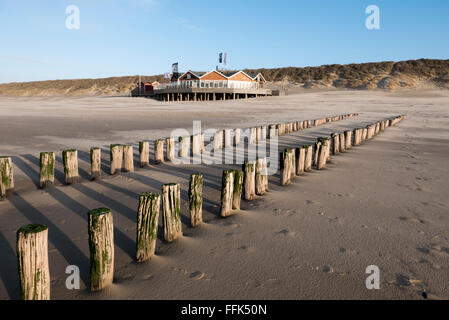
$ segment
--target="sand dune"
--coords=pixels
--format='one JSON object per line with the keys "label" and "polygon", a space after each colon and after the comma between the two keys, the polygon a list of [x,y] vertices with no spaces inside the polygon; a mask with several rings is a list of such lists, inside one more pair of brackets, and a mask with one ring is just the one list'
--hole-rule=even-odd
{"label": "sand dune", "polygon": [[[12,156],[15,167],[16,193],[0,204],[0,299],[18,299],[19,293],[15,249],[15,231],[25,223],[42,223],[49,226],[49,256],[53,299],[347,299],[423,299],[423,291],[430,299],[449,298],[447,284],[449,280],[448,182],[449,92],[440,90],[395,92],[339,91],[309,92],[286,96],[233,101],[164,103],[143,99],[94,97],[72,98],[0,98],[0,154]],[[219,217],[221,171],[233,165],[179,165],[163,164],[112,177],[105,173],[108,167],[107,146],[111,143],[135,143],[140,140],[168,136],[172,129],[182,127],[191,130],[193,120],[201,120],[204,128],[233,128],[300,119],[309,119],[358,111],[359,116],[280,137],[280,148],[312,142],[319,136],[359,126],[397,114],[406,114],[405,120],[366,143],[332,159],[326,170],[313,172],[297,178],[287,187],[279,187],[279,174],[269,177],[270,192],[250,202],[242,202],[242,211],[225,219]],[[160,232],[155,256],[149,263],[134,263],[138,194],[143,191],[160,192],[161,183],[176,182],[181,183],[183,237],[172,244],[164,243]],[[100,293],[89,293],[89,251],[87,239],[87,210],[101,206],[111,207],[114,216],[116,249],[114,284]],[[59,151],[66,148],[79,148],[81,183],[63,186],[62,165],[59,152],[55,187],[45,190],[37,190],[39,151]],[[204,174],[204,225],[194,229],[189,227],[187,191],[188,176],[192,171]],[[104,148],[103,179],[95,182],[88,181],[89,166],[87,152],[94,145]],[[66,290],[64,269],[73,263],[81,268],[81,290]],[[365,267],[376,264],[381,269],[381,290],[366,290]]]}

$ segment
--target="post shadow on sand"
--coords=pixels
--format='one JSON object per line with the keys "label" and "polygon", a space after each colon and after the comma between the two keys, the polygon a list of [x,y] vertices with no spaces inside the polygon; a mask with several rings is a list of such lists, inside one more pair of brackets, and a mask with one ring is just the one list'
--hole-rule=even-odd
{"label": "post shadow on sand", "polygon": [[0,234],[0,252],[2,256],[0,266],[0,276],[10,299],[20,299],[20,290],[19,279],[17,269],[17,255],[15,250],[10,245],[8,241],[1,231]]}
{"label": "post shadow on sand", "polygon": [[[88,217],[88,211],[94,208],[88,208],[70,197],[66,194],[57,188],[54,188],[48,192],[52,197],[64,206],[73,212],[86,221],[86,227],[87,229]],[[135,244],[133,240],[132,240],[115,226],[114,227],[114,244],[121,248],[123,251],[133,258],[135,257]]]}
{"label": "post shadow on sand", "polygon": [[[40,187],[39,182],[40,176],[39,178],[40,173],[38,172],[32,167],[22,159],[18,156],[12,156],[11,159],[12,159],[13,165],[17,166],[26,176],[30,178],[34,185],[38,188]],[[32,156],[30,155],[23,155],[23,157],[28,159],[27,156]],[[31,158],[31,162],[34,162],[34,159]],[[39,162],[38,161],[37,166],[39,166]]]}
{"label": "post shadow on sand", "polygon": [[[176,182],[174,181],[170,181],[162,182],[151,178],[146,176],[144,176],[134,172],[135,173],[128,173],[128,177],[132,179],[143,183],[149,185],[153,188],[157,190],[157,193],[161,194],[161,188],[164,183]],[[220,215],[219,214],[216,203],[203,196],[203,208],[207,210],[216,215]],[[181,199],[187,203],[189,203],[188,191],[181,188],[180,195],[181,193]],[[181,219],[184,225],[190,225],[190,217],[184,216],[186,215],[181,214]]]}
{"label": "post shadow on sand", "polygon": [[[77,265],[82,270],[90,270],[90,263],[88,258],[84,254],[66,234],[61,230],[44,214],[30,204],[19,195],[9,198],[10,203],[24,216],[32,223],[37,223],[46,225],[48,228],[48,239],[66,260],[70,264]],[[86,286],[89,284],[89,279],[86,272],[81,272],[81,278]]]}
{"label": "post shadow on sand", "polygon": [[[55,181],[57,181],[61,184],[65,184],[65,175],[61,170],[57,169],[57,165],[62,166],[63,168],[62,159],[60,156],[59,159],[62,161],[58,161],[58,157],[59,156],[55,156],[55,169],[54,167],[55,175]],[[25,158],[32,163],[34,163],[39,169],[40,165],[40,159],[37,157],[31,154],[26,154],[22,156]],[[37,186],[40,187],[39,182],[40,178],[40,174],[38,170],[36,173],[37,177],[34,181],[36,181]]]}

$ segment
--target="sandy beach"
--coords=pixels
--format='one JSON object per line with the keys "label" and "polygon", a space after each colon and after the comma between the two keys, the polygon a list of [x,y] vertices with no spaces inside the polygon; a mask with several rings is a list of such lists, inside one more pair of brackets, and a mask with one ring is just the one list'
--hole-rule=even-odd
{"label": "sandy beach", "polygon": [[[160,102],[142,98],[114,97],[0,97],[0,155],[11,156],[14,164],[15,190],[0,206],[0,299],[20,299],[16,251],[16,230],[24,224],[41,223],[49,226],[49,253],[52,299],[425,299],[449,299],[449,169],[449,91],[440,90],[374,91],[300,91],[284,96],[228,101],[201,102]],[[138,141],[167,137],[174,128],[192,129],[192,121],[200,119],[203,129],[245,128],[257,125],[331,116],[359,112],[359,116],[300,131],[280,137],[279,149],[314,142],[317,137],[365,125],[373,121],[404,113],[405,120],[360,146],[333,157],[326,170],[312,172],[294,179],[290,186],[279,186],[279,173],[269,177],[269,193],[250,202],[242,201],[242,210],[226,219],[219,216],[221,179],[222,170],[236,165],[193,165],[153,164],[148,168],[137,168]],[[175,181],[181,185],[181,208],[184,236],[173,243],[164,243],[161,231],[158,237],[156,255],[151,261],[139,264],[135,262],[136,215],[139,194],[144,191],[160,193],[161,184]],[[89,251],[86,212],[96,207],[109,207],[113,212],[115,231],[115,279],[113,285],[100,292],[92,293],[89,289]],[[204,176],[203,226],[190,228],[187,196],[189,173],[201,172]],[[112,143],[134,143],[136,172],[110,177],[108,147]],[[56,151],[56,182],[53,188],[39,190],[39,153],[43,151]],[[61,154],[63,149],[78,149],[81,182],[65,187]],[[102,147],[102,180],[89,181],[89,150],[93,145]],[[81,289],[67,290],[65,267],[76,264],[81,270]],[[380,290],[369,290],[365,287],[366,269],[370,264],[380,267]]]}

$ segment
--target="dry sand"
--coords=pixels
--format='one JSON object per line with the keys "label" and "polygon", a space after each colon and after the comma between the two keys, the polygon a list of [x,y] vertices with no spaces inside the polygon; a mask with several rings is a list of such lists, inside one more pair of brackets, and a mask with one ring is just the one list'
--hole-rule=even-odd
{"label": "dry sand", "polygon": [[[357,91],[330,91],[326,92],[304,92],[287,96],[235,101],[199,103],[164,103],[143,99],[118,97],[60,98],[0,98],[0,154],[13,156],[17,193],[0,203],[0,299],[19,299],[19,292],[15,246],[15,232],[23,223],[42,223],[49,226],[49,257],[53,299],[355,299],[422,299],[424,290],[429,298],[449,298],[449,193],[448,189],[449,91],[405,91],[396,93]],[[287,187],[279,187],[279,174],[270,177],[270,193],[251,202],[243,202],[240,213],[225,219],[219,217],[219,204],[221,172],[226,166],[177,166],[164,164],[113,177],[107,176],[108,162],[107,146],[111,143],[130,143],[167,136],[173,128],[184,127],[191,130],[193,120],[201,120],[204,128],[232,128],[342,114],[359,111],[360,116],[281,137],[281,147],[294,146],[315,140],[316,136],[355,127],[392,115],[406,114],[405,120],[361,146],[333,158],[327,170],[313,172],[297,178]],[[179,182],[181,186],[184,237],[169,245],[158,239],[157,254],[149,263],[134,263],[138,194],[143,191],[160,192],[161,183]],[[101,292],[91,293],[87,288],[89,276],[89,256],[87,228],[87,210],[105,205],[113,210],[116,242],[115,283]],[[64,187],[60,153],[57,154],[56,186],[47,190],[37,190],[39,151],[59,151],[68,148],[80,148],[81,183]],[[189,227],[187,192],[188,175],[192,172],[204,172],[204,224],[195,230]],[[88,182],[89,163],[88,151],[91,146],[102,146],[104,180]],[[381,290],[366,290],[365,267],[376,264],[381,270]],[[65,268],[72,263],[81,268],[81,290],[67,290]]]}

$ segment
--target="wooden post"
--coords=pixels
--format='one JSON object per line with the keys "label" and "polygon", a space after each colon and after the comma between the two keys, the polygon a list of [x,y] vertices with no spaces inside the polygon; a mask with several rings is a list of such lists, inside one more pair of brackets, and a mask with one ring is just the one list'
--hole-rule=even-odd
{"label": "wooden post", "polygon": [[313,161],[313,167],[317,168],[318,167],[318,163],[319,155],[321,147],[321,142],[318,138],[318,140],[315,144],[314,156]]}
{"label": "wooden post", "polygon": [[304,170],[305,172],[313,170],[312,169],[312,163],[313,149],[312,145],[306,145],[302,147],[305,149],[305,155]]}
{"label": "wooden post", "polygon": [[374,126],[372,125],[368,125],[367,128],[367,135],[366,139],[369,140],[373,138],[374,132]]}
{"label": "wooden post", "polygon": [[162,139],[158,139],[154,141],[155,164],[159,164],[164,162],[164,140]]}
{"label": "wooden post", "polygon": [[[175,157],[175,143],[173,138],[166,138],[166,155],[167,161],[173,161],[173,160]],[[162,148],[163,150],[163,145]],[[160,146],[159,148],[161,148]],[[162,152],[163,154],[163,151]]]}
{"label": "wooden post", "polygon": [[55,158],[55,153],[53,152],[41,152],[40,155],[40,188],[44,188],[54,184],[54,180]]}
{"label": "wooden post", "polygon": [[102,289],[113,282],[114,264],[114,234],[113,219],[111,210],[107,208],[97,208],[88,212],[88,227],[90,256],[90,287],[91,291],[97,291]]}
{"label": "wooden post", "polygon": [[351,148],[352,146],[352,132],[351,130],[347,130],[344,132],[345,136],[345,144],[346,142],[345,149],[347,150]]}
{"label": "wooden post", "polygon": [[290,158],[291,163],[290,166],[291,171],[290,176],[291,179],[295,177],[296,175],[296,162],[295,149],[293,148],[289,148],[284,150],[287,151],[285,152],[291,153]]}
{"label": "wooden post", "polygon": [[380,130],[380,122],[376,122],[375,125],[375,133],[376,135],[379,134]]}
{"label": "wooden post", "polygon": [[17,230],[17,239],[16,244],[17,252],[18,270],[21,295],[22,300],[50,300],[50,279],[48,259],[48,230],[47,226],[38,224],[30,224],[24,226]]}
{"label": "wooden post", "polygon": [[269,125],[269,129],[268,138],[271,139],[275,138],[276,136],[276,125]]}
{"label": "wooden post", "polygon": [[321,170],[326,168],[327,154],[328,152],[329,138],[323,137],[319,137],[317,143],[318,153],[318,157],[316,165],[317,170]]}
{"label": "wooden post", "polygon": [[367,133],[368,129],[367,128],[363,128],[362,131],[362,136],[361,141],[365,141],[367,138]]}
{"label": "wooden post", "polygon": [[64,164],[65,180],[66,184],[69,184],[76,183],[79,179],[77,150],[73,149],[71,150],[65,150],[62,152],[63,164]]}
{"label": "wooden post", "polygon": [[175,183],[171,183],[162,185],[162,202],[163,216],[164,234],[164,238],[167,242],[171,242],[182,236],[182,229],[180,207],[180,185]]}
{"label": "wooden post", "polygon": [[193,155],[201,155],[201,134],[198,134],[191,136],[192,152]]}
{"label": "wooden post", "polygon": [[338,133],[332,133],[331,136],[333,143],[333,153],[334,155],[338,155],[340,152],[340,137]]}
{"label": "wooden post", "polygon": [[4,200],[6,197],[6,190],[2,180],[0,178],[0,201]]}
{"label": "wooden post", "polygon": [[137,224],[136,247],[136,258],[137,262],[141,262],[149,260],[155,253],[157,235],[158,225],[158,220],[160,208],[160,194],[144,192],[140,194],[137,215]]}
{"label": "wooden post", "polygon": [[213,151],[218,150],[222,148],[222,136],[220,132],[223,132],[221,131],[216,131],[214,134],[213,147]]}
{"label": "wooden post", "polygon": [[203,174],[191,174],[189,184],[189,194],[190,212],[191,226],[196,227],[200,225],[203,221],[202,216],[202,208],[203,196],[202,192],[203,180]]}
{"label": "wooden post", "polygon": [[232,212],[233,193],[234,181],[234,171],[232,170],[224,170],[222,176],[221,200],[221,206],[220,213],[222,217],[224,217],[228,216],[233,213]]}
{"label": "wooden post", "polygon": [[244,177],[244,199],[247,200],[253,200],[253,199],[255,195],[255,176],[256,162],[254,161],[244,161],[243,167]]}
{"label": "wooden post", "polygon": [[344,133],[340,133],[339,138],[340,136],[340,153],[345,153],[346,151],[346,142],[345,135]]}
{"label": "wooden post", "polygon": [[241,129],[237,128],[235,129],[234,130],[234,144],[235,146],[239,144],[240,143],[241,135]]}
{"label": "wooden post", "polygon": [[5,191],[11,190],[14,188],[13,169],[12,162],[10,157],[9,157],[4,156],[0,157],[0,180],[2,181]]}
{"label": "wooden post", "polygon": [[304,174],[305,156],[305,148],[303,147],[299,147],[295,149],[296,171],[296,176]]}
{"label": "wooden post", "polygon": [[178,138],[179,144],[179,150],[178,155],[179,157],[184,159],[188,159],[190,155],[190,139],[186,137],[180,137]]}
{"label": "wooden post", "polygon": [[225,129],[224,132],[224,145],[225,149],[226,147],[230,147],[232,146],[231,137],[231,129]]}
{"label": "wooden post", "polygon": [[133,146],[131,145],[125,145],[123,146],[124,158],[124,171],[127,172],[134,172],[134,161],[133,156],[134,158],[133,150]]}
{"label": "wooden post", "polygon": [[256,144],[257,142],[257,129],[255,128],[250,128],[250,133],[249,144]]}
{"label": "wooden post", "polygon": [[285,186],[291,183],[291,167],[290,169],[291,163],[291,157],[289,152],[285,151],[284,152],[280,152],[280,184],[281,186]]}
{"label": "wooden post", "polygon": [[121,172],[123,163],[123,146],[118,144],[111,144],[110,147],[110,170],[111,170],[110,174],[113,175],[117,172]]}
{"label": "wooden post", "polygon": [[354,129],[354,138],[353,145],[355,146],[359,146],[361,143],[362,129]]}
{"label": "wooden post", "polygon": [[91,179],[94,180],[101,177],[101,149],[97,147],[92,147],[90,150],[91,173]]}
{"label": "wooden post", "polygon": [[264,141],[266,140],[267,136],[267,127],[265,126],[261,126],[261,140]]}
{"label": "wooden post", "polygon": [[265,156],[263,159],[263,164],[262,175],[265,185],[265,191],[268,191],[269,189],[268,169],[268,164],[267,159]]}
{"label": "wooden post", "polygon": [[256,141],[260,141],[261,139],[261,127],[256,127]]}
{"label": "wooden post", "polygon": [[149,166],[149,142],[147,141],[140,141],[139,144],[140,163],[140,167],[145,167]]}
{"label": "wooden post", "polygon": [[234,184],[233,188],[232,205],[232,209],[236,210],[240,210],[241,199],[242,197],[243,184],[244,174],[242,170],[234,170]]}
{"label": "wooden post", "polygon": [[260,158],[256,160],[255,177],[255,191],[257,195],[264,195],[265,193],[265,179],[263,173],[264,175],[264,158]]}

